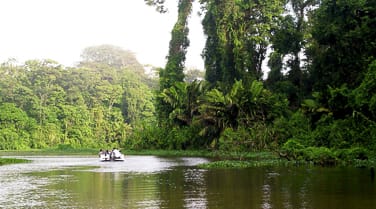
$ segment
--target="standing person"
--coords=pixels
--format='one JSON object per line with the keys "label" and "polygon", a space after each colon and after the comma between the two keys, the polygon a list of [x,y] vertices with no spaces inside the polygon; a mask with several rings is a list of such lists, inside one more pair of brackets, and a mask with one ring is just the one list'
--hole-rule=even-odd
{"label": "standing person", "polygon": [[108,159],[111,160],[111,157],[112,153],[108,150],[106,150],[106,159],[108,155]]}

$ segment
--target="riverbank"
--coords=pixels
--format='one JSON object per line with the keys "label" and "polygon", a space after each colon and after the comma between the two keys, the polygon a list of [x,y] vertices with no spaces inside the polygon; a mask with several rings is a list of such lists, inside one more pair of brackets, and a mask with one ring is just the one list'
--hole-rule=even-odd
{"label": "riverbank", "polygon": [[[274,163],[278,161],[286,161],[280,159],[275,153],[269,152],[223,152],[219,151],[199,150],[124,150],[121,152],[127,155],[133,155],[137,156],[146,155],[150,155],[162,157],[203,157],[207,158],[212,159],[212,163],[205,165],[207,168],[212,167],[216,167],[220,166],[225,167],[243,167],[250,164],[247,162],[259,162],[256,164],[270,164]],[[1,156],[46,156],[83,155],[97,155],[99,150],[94,148],[76,149],[71,148],[67,148],[57,147],[59,148],[44,149],[22,150],[21,151],[15,150],[1,150],[0,152],[0,159],[4,159]],[[220,163],[224,161],[226,163]],[[230,163],[235,162],[237,163]]]}
{"label": "riverbank", "polygon": [[39,155],[46,156],[59,155],[57,156],[70,155],[95,155],[99,152],[98,151],[97,149],[69,149],[65,150],[57,149],[33,149],[29,150],[1,150],[0,152],[0,156],[35,156]]}
{"label": "riverbank", "polygon": [[[50,149],[41,149],[19,150],[0,150],[0,166],[8,164],[22,163],[26,163],[29,162],[28,160],[16,158],[8,158],[8,157],[17,156],[54,156],[59,155],[57,156],[72,155],[96,155],[98,151],[95,149],[87,148],[89,149],[69,149],[54,148]],[[2,157],[7,156],[7,158]]]}
{"label": "riverbank", "polygon": [[[203,157],[211,159],[211,162],[199,165],[200,168],[210,169],[213,168],[245,168],[252,167],[275,166],[304,165],[327,166],[343,166],[366,167],[376,167],[376,160],[374,157],[365,159],[349,159],[343,160],[335,158],[332,164],[322,164],[314,158],[311,160],[302,159],[298,160],[294,159],[292,160],[281,156],[277,153],[268,151],[260,152],[228,152],[204,150],[123,150],[122,152],[126,155],[133,155],[137,156],[146,155],[150,155],[162,157]],[[0,151],[0,165],[12,163],[17,163],[19,159],[1,158],[1,156],[49,156],[80,155],[82,156],[97,155],[99,150],[95,148],[76,149],[63,147],[56,148],[27,150],[21,151]]]}
{"label": "riverbank", "polygon": [[[150,155],[164,157],[205,157],[210,158],[216,160],[252,160],[275,159],[279,157],[276,154],[271,152],[228,152],[214,151],[204,150],[126,150],[122,149],[122,153],[126,155]],[[57,148],[41,149],[19,150],[0,150],[0,156],[27,156],[44,155],[48,156],[55,155],[97,155],[100,149],[94,148],[77,149],[69,148],[63,148],[59,147]]]}
{"label": "riverbank", "polygon": [[[376,156],[369,154],[369,157],[365,158],[360,158],[356,149],[349,150],[350,154],[344,154],[342,153],[348,150],[340,150],[331,158],[327,158],[326,153],[322,154],[322,152],[314,152],[310,149],[308,150],[312,152],[306,152],[304,153],[310,157],[291,159],[280,153],[268,151],[258,152],[227,152],[219,151],[197,150],[143,150],[139,151],[129,150],[125,151],[125,155],[151,155],[165,157],[205,157],[211,159],[212,161],[207,163],[201,164],[198,167],[206,169],[219,168],[245,168],[254,167],[277,166],[310,166],[333,167],[344,167],[348,166],[355,167],[373,168],[376,167]],[[348,157],[343,157],[342,155],[346,156]]]}

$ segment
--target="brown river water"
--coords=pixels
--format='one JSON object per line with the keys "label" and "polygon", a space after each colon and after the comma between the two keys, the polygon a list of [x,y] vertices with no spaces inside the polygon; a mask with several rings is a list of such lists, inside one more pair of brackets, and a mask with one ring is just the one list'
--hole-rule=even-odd
{"label": "brown river water", "polygon": [[0,166],[0,208],[72,208],[115,209],[119,208],[138,209],[157,209],[161,208],[182,209],[202,209],[206,208],[225,209],[376,209],[376,182],[369,169],[353,168],[292,167],[264,167],[244,169],[199,169],[196,165],[209,161],[204,158],[164,158],[152,156],[126,156],[125,162],[101,162],[94,156],[74,156],[62,157],[22,156],[21,158],[33,160],[29,163]]}

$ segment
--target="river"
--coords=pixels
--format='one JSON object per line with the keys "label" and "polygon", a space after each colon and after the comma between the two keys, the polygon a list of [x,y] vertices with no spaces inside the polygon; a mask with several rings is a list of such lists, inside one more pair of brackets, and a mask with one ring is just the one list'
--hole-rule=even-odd
{"label": "river", "polygon": [[0,166],[0,208],[80,208],[107,209],[111,208],[144,209],[164,208],[179,209],[183,208],[196,209],[204,208],[229,209],[353,209],[376,209],[376,184],[369,169],[349,168],[295,167],[266,167],[243,169],[200,169],[195,165],[209,161],[204,158],[166,158],[151,156],[126,156],[125,162],[100,162],[96,157],[90,156],[45,157],[41,156],[22,156],[21,158],[32,160],[32,163],[17,164]]}

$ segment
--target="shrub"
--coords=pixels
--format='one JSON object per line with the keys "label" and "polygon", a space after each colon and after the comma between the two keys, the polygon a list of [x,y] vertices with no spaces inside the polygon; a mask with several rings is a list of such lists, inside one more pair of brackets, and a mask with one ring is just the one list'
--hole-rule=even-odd
{"label": "shrub", "polygon": [[329,148],[325,147],[308,147],[303,150],[303,156],[304,160],[313,162],[314,164],[323,165],[321,166],[331,165],[335,165],[337,161],[335,155]]}
{"label": "shrub", "polygon": [[354,148],[345,149],[341,149],[336,151],[336,157],[347,162],[350,162],[354,160],[366,160],[368,159],[370,154],[368,150],[366,148],[360,147],[352,147]]}
{"label": "shrub", "polygon": [[233,128],[226,128],[222,133],[219,139],[219,149],[222,151],[240,151],[240,152],[244,151],[248,151],[247,146],[247,141],[250,137],[246,130],[243,128],[236,130],[231,129]]}
{"label": "shrub", "polygon": [[335,154],[328,148],[326,147],[306,147],[300,143],[300,141],[296,139],[290,139],[283,145],[281,151],[282,151],[281,155],[286,158],[290,160],[301,161],[307,161],[315,163],[313,164],[326,165],[333,165],[337,162]]}
{"label": "shrub", "polygon": [[297,111],[288,118],[283,117],[275,120],[274,123],[274,129],[275,135],[278,139],[278,144],[282,145],[288,141],[288,139],[295,138],[300,138],[298,139],[306,138],[307,143],[310,141],[311,129],[311,123],[307,116],[302,113],[301,111]]}
{"label": "shrub", "polygon": [[303,150],[305,147],[296,139],[289,139],[282,147],[282,149],[281,149],[283,157],[285,157],[290,160],[302,160]]}

